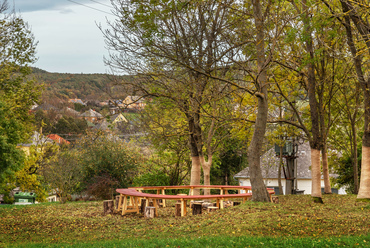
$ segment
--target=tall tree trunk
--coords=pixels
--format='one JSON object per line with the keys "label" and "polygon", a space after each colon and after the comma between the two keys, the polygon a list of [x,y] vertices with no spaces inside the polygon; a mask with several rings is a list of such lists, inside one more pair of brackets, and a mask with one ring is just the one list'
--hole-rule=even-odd
{"label": "tall tree trunk", "polygon": [[[283,147],[281,144],[279,147],[280,152],[279,157],[278,175],[278,181],[279,195],[284,195],[282,186],[281,177],[281,170],[284,165],[283,158]],[[283,116],[282,108],[280,105],[279,110],[279,116],[281,120]],[[282,136],[280,135],[279,139],[281,143],[282,141]],[[282,123],[280,123],[280,128],[282,125]]]}
{"label": "tall tree trunk", "polygon": [[310,60],[307,65],[307,84],[312,128],[312,138],[310,139],[311,155],[311,162],[312,184],[312,197],[314,198],[314,202],[322,203],[321,185],[320,152],[321,148],[320,127],[319,122],[320,124],[318,109],[318,103],[316,97],[316,85],[315,70],[313,62],[315,57],[313,49],[312,32],[310,20],[309,11],[306,0],[302,1],[303,18],[305,38],[305,48],[307,53],[309,54]]}
{"label": "tall tree trunk", "polygon": [[[199,134],[197,124],[194,118],[188,118],[189,132],[190,133],[189,138],[189,146],[191,153],[192,164],[191,171],[190,185],[200,185],[201,172],[202,154],[199,153],[199,145],[201,137],[199,137]],[[197,189],[193,191],[194,196],[195,195],[199,195],[199,189]]]}
{"label": "tall tree trunk", "polygon": [[331,188],[329,174],[328,158],[327,153],[327,147],[326,143],[323,144],[322,153],[322,166],[323,170],[324,184],[324,193],[326,194],[330,194],[332,193]]}
{"label": "tall tree trunk", "polygon": [[258,75],[256,85],[259,90],[256,94],[258,100],[257,113],[254,132],[252,138],[250,145],[248,148],[248,158],[250,177],[252,189],[252,201],[269,202],[270,200],[269,195],[264,184],[260,164],[260,159],[267,123],[268,109],[267,74],[265,68],[265,50],[264,46],[265,41],[264,32],[264,18],[261,5],[260,0],[252,0],[253,11],[256,27],[256,46]]}
{"label": "tall tree trunk", "polygon": [[[208,155],[208,161],[205,161],[205,159],[203,155],[201,158],[201,162],[203,170],[204,181],[204,185],[210,185],[210,170],[212,162],[212,155]],[[210,193],[210,189],[204,189],[204,195],[209,195]]]}
{"label": "tall tree trunk", "polygon": [[353,148],[352,149],[352,165],[353,169],[354,185],[354,194],[358,194],[359,185],[358,176],[358,163],[357,140],[357,132],[355,120],[356,116],[355,114],[352,123],[351,121],[352,134],[353,132],[352,138],[353,136],[352,144]]}
{"label": "tall tree trunk", "polygon": [[314,202],[322,203],[321,184],[320,162],[320,150],[316,149],[313,149],[311,146],[311,162],[312,170],[311,168],[312,180],[312,190],[311,194],[314,199]]}
{"label": "tall tree trunk", "polygon": [[364,27],[365,23],[360,21],[361,18],[358,16],[356,10],[352,7],[350,3],[344,0],[340,0],[344,14],[344,21],[343,23],[346,29],[347,41],[349,47],[354,61],[354,64],[358,80],[361,86],[364,96],[364,107],[365,111],[364,116],[364,132],[362,140],[362,152],[361,173],[359,189],[357,199],[360,200],[370,200],[370,77],[366,80],[363,72],[361,55],[357,51],[353,38],[353,34],[351,25],[350,20],[352,19],[358,31],[362,36],[366,43],[369,50],[370,48],[370,34],[369,27]]}
{"label": "tall tree trunk", "polygon": [[370,91],[370,79],[366,84],[366,89],[364,93],[365,103],[364,126],[365,130],[364,131],[362,143],[362,153],[361,172],[359,188],[357,198],[359,200],[365,200],[370,201]]}

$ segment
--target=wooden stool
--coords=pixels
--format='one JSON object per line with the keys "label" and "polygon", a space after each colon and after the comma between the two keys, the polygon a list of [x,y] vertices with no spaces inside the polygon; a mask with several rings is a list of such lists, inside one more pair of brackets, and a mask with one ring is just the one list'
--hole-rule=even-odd
{"label": "wooden stool", "polygon": [[145,207],[145,211],[144,216],[146,218],[154,218],[155,216],[156,209],[155,207],[147,206],[149,207]]}
{"label": "wooden stool", "polygon": [[213,212],[219,209],[218,207],[213,206],[209,206],[207,210],[209,211],[207,212]]}
{"label": "wooden stool", "polygon": [[114,201],[112,200],[106,200],[104,201],[103,202],[104,213],[105,215],[108,214],[113,214],[114,212]]}
{"label": "wooden stool", "polygon": [[194,202],[192,206],[193,208],[192,207],[193,211],[192,210],[193,215],[195,215],[202,214],[202,203],[198,203]]}
{"label": "wooden stool", "polygon": [[181,202],[179,202],[175,204],[175,216],[181,217]]}

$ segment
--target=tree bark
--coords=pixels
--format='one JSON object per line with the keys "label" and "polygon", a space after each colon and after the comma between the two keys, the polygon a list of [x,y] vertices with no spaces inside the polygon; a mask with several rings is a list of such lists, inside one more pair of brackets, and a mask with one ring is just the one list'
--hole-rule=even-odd
{"label": "tree bark", "polygon": [[311,155],[312,189],[312,195],[314,198],[314,202],[318,202],[322,203],[321,184],[320,153],[322,140],[320,134],[320,119],[318,109],[318,102],[316,98],[316,85],[315,70],[313,62],[315,57],[313,47],[312,36],[312,32],[310,20],[309,11],[307,4],[307,0],[303,0],[302,3],[303,17],[305,40],[305,48],[310,58],[310,62],[308,62],[307,67],[307,85],[311,119],[312,131],[312,138],[310,139]]}
{"label": "tree bark", "polygon": [[311,195],[314,199],[314,202],[322,203],[321,184],[320,162],[320,150],[311,148],[311,166],[312,186],[312,190]]}
{"label": "tree bark", "polygon": [[332,193],[331,188],[329,174],[328,158],[327,155],[327,148],[326,143],[323,144],[322,155],[322,166],[323,170],[324,184],[324,193],[326,194],[330,194]]}
{"label": "tree bark", "polygon": [[[210,172],[212,161],[212,155],[208,155],[208,161],[205,161],[204,155],[202,158],[200,158],[202,162],[203,173],[204,179],[204,185],[211,185],[210,180]],[[210,195],[210,189],[204,189],[204,195]]]}
{"label": "tree bark", "polygon": [[[355,121],[354,121],[351,122],[352,128],[353,137],[352,146],[352,165],[353,169],[354,185],[354,194],[358,194],[359,187],[358,174],[358,163],[357,140],[357,134],[356,125]],[[355,120],[356,117],[356,115],[354,115],[354,119],[352,120]]]}
{"label": "tree bark", "polygon": [[341,2],[343,13],[345,12],[343,25],[345,26],[347,38],[347,43],[350,49],[352,55],[357,76],[359,82],[361,86],[364,96],[364,132],[362,140],[362,154],[361,173],[359,189],[357,199],[360,200],[370,200],[370,130],[370,77],[366,80],[363,72],[362,61],[362,57],[358,52],[355,44],[353,38],[353,32],[350,20],[352,20],[356,27],[358,31],[362,36],[369,50],[370,48],[370,27],[364,27],[365,23],[361,20],[360,16],[358,16],[356,11],[348,1],[342,0],[339,2]]}
{"label": "tree bark", "polygon": [[142,214],[146,213],[145,212],[146,203],[147,199],[141,199],[140,213]]}
{"label": "tree bark", "polygon": [[145,207],[145,211],[144,216],[146,218],[154,218],[155,216],[155,209],[157,208],[149,206],[147,207]]}
{"label": "tree bark", "polygon": [[112,200],[106,200],[104,201],[103,202],[104,213],[105,215],[109,214],[113,214],[114,210],[114,201]]}
{"label": "tree bark", "polygon": [[365,200],[365,199],[369,200],[370,198],[370,165],[369,167],[370,161],[370,147],[364,146],[362,148],[362,161],[361,176],[360,185],[358,194],[357,199]]}
{"label": "tree bark", "polygon": [[179,202],[175,204],[175,216],[177,217],[181,217],[181,202]]}
{"label": "tree bark", "polygon": [[[202,161],[203,157],[202,152],[202,140],[200,122],[198,114],[195,114],[191,116],[188,116],[189,133],[189,146],[191,153],[192,164],[191,173],[190,185],[200,185],[201,169]],[[193,195],[199,195],[199,189],[195,189],[194,191],[193,189]]]}
{"label": "tree bark", "polygon": [[195,215],[202,214],[202,203],[193,203],[192,207],[193,211],[192,209],[192,214]]}
{"label": "tree bark", "polygon": [[[200,185],[201,169],[201,165],[199,156],[196,157],[192,156],[192,165],[191,172],[190,185]],[[199,195],[199,189],[194,189],[193,191],[193,195]]]}
{"label": "tree bark", "polygon": [[259,91],[256,95],[258,103],[257,104],[257,113],[254,131],[250,145],[248,148],[248,156],[249,170],[252,189],[252,201],[269,202],[270,198],[265,186],[262,175],[262,171],[260,165],[260,157],[266,129],[268,112],[267,74],[265,68],[265,51],[264,44],[265,40],[264,33],[264,18],[260,1],[258,0],[252,0],[254,18],[256,26],[256,42],[258,75],[256,85]]}

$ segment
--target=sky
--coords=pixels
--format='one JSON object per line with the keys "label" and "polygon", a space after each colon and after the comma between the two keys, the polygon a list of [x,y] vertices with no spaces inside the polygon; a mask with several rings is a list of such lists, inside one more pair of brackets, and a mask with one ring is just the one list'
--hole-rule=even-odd
{"label": "sky", "polygon": [[8,0],[9,5],[15,9],[30,26],[35,38],[38,42],[37,49],[37,54],[38,60],[33,66],[40,68],[49,72],[70,73],[107,73],[110,69],[103,63],[103,56],[108,56],[108,51],[105,47],[103,35],[96,25],[99,23],[106,27],[106,18],[113,21],[115,17],[110,14],[111,10],[111,5],[110,0]]}

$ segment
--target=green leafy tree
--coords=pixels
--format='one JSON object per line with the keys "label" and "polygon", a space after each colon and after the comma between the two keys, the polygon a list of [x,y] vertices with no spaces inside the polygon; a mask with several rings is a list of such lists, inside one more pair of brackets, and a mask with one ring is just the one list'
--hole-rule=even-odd
{"label": "green leafy tree", "polygon": [[[16,145],[27,140],[32,128],[32,116],[28,114],[32,103],[37,102],[40,92],[40,87],[36,86],[35,81],[28,78],[31,71],[28,65],[35,61],[35,55],[36,43],[28,25],[23,19],[15,14],[6,15],[0,12],[0,95],[0,169],[1,189],[5,188],[4,184],[14,179],[14,172],[22,168],[24,157],[24,153],[16,148]],[[1,1],[1,11],[5,11],[6,7],[6,1]]]}
{"label": "green leafy tree", "polygon": [[136,174],[138,165],[139,165],[142,158],[132,144],[128,144],[120,139],[97,134],[99,135],[89,135],[87,136],[79,142],[81,152],[81,156],[79,162],[82,166],[84,173],[83,181],[87,192],[99,198],[106,199],[112,198],[116,188],[125,188],[131,185]]}
{"label": "green leafy tree", "polygon": [[81,161],[81,152],[77,149],[67,149],[58,154],[57,159],[52,161],[48,165],[43,168],[43,174],[51,192],[54,192],[60,197],[61,203],[65,203],[69,198],[69,196],[79,190],[83,180],[83,169]]}

